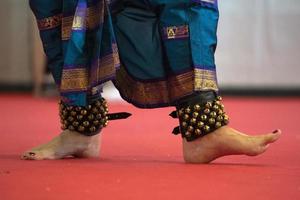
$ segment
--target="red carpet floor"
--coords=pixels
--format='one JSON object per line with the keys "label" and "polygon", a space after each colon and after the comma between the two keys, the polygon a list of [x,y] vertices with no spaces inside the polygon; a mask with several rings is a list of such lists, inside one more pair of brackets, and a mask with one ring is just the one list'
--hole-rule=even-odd
{"label": "red carpet floor", "polygon": [[55,161],[23,161],[19,159],[20,153],[55,136],[59,131],[57,104],[55,99],[38,99],[23,95],[5,95],[1,94],[0,100],[0,200],[74,200],[97,199],[108,200],[113,199],[140,200],[173,199],[171,200],[194,199],[208,200],[212,199],[237,200],[300,200],[300,137],[299,133],[300,115],[300,98],[239,98],[225,97],[225,103],[231,117],[231,125],[250,134],[262,133],[272,131],[277,128],[282,128],[283,134],[281,140],[276,143],[263,155],[256,157],[232,156],[222,158],[209,165],[200,165],[184,164],[182,158],[180,137],[171,136],[171,132],[177,121],[168,117],[171,108],[147,110],[138,109],[128,104],[121,104],[111,103],[111,111],[130,111],[135,115],[127,120],[111,122],[109,127],[103,133],[102,157],[98,159],[67,159]]}

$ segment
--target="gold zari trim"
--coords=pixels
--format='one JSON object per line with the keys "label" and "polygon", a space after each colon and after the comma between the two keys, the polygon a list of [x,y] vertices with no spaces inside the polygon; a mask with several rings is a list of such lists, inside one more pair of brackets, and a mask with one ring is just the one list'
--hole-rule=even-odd
{"label": "gold zari trim", "polygon": [[[114,76],[116,71],[116,67],[120,65],[120,62],[118,52],[118,51],[113,50],[115,51],[113,53],[103,57],[96,62],[92,68],[94,71],[92,69],[91,76],[91,82],[94,83],[98,83],[102,80],[108,77]],[[114,49],[114,47],[112,48]]]}
{"label": "gold zari trim", "polygon": [[85,69],[66,69],[64,70],[63,71],[62,78],[62,82],[60,88],[62,92],[70,91],[85,90],[88,88],[88,71]]}
{"label": "gold zari trim", "polygon": [[169,80],[148,82],[141,82],[133,79],[130,76],[122,66],[121,69],[117,71],[116,82],[118,86],[120,92],[124,97],[137,103],[141,105],[170,104],[180,98],[190,94],[195,91],[201,91],[210,90],[217,91],[218,89],[216,79],[216,75],[214,71],[199,69],[195,69],[188,72],[170,77]]}

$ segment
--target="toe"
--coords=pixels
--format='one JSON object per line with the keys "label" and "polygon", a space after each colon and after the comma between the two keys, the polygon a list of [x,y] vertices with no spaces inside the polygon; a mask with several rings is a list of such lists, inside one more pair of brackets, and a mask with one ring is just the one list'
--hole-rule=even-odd
{"label": "toe", "polygon": [[35,155],[38,155],[34,152],[25,152],[21,157],[21,159],[26,160],[37,160],[37,156]]}
{"label": "toe", "polygon": [[279,139],[281,135],[281,131],[279,129],[279,131],[271,133],[272,134],[268,134],[264,136],[263,144],[265,145],[271,143],[273,143]]}

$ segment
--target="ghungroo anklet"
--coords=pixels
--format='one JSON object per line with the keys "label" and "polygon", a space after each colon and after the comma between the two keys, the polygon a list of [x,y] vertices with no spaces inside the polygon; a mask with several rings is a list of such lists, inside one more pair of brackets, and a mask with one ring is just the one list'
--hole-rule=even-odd
{"label": "ghungroo anklet", "polygon": [[222,99],[219,95],[214,101],[209,101],[205,103],[201,104],[186,105],[177,107],[177,111],[172,112],[170,115],[174,118],[179,118],[180,126],[173,129],[173,134],[177,135],[177,134],[181,133],[182,137],[186,138],[187,141],[192,141],[209,133],[214,131],[219,128],[228,124],[229,122],[229,118],[226,114],[224,110],[224,105],[221,103]]}
{"label": "ghungroo anklet", "polygon": [[108,114],[108,108],[106,100],[103,97],[99,100],[95,101],[87,106],[83,107],[79,106],[71,106],[67,105],[61,101],[59,102],[60,112],[60,117],[62,126],[62,130],[67,130],[75,131],[87,136],[91,136],[97,134],[102,128],[107,126],[109,120],[123,119],[127,118],[132,114],[123,112],[124,113],[118,113]]}

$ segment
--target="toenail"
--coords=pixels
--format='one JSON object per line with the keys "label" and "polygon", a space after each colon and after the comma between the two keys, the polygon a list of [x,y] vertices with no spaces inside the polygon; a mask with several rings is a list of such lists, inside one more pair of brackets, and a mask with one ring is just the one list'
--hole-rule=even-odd
{"label": "toenail", "polygon": [[273,130],[273,133],[277,133],[278,131],[279,130],[275,130],[274,132]]}

